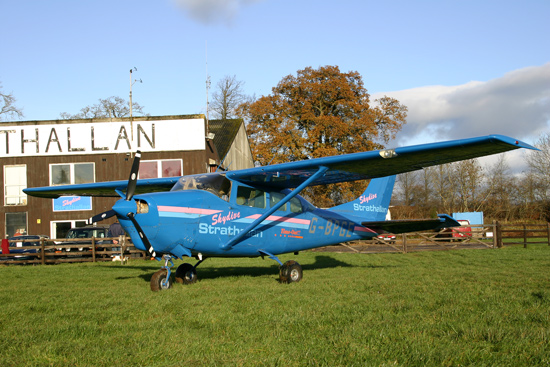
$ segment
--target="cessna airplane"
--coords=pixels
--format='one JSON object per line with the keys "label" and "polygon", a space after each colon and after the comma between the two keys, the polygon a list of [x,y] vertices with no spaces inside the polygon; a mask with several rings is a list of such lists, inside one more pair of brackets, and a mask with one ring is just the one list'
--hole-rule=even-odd
{"label": "cessna airplane", "polygon": [[[137,248],[148,252],[158,260],[164,260],[164,266],[152,276],[150,284],[152,291],[170,289],[173,258],[194,257],[199,261],[194,265],[185,263],[177,267],[175,274],[176,282],[192,285],[197,279],[196,267],[208,257],[269,257],[280,264],[279,280],[285,284],[302,280],[302,268],[296,261],[290,260],[283,264],[276,256],[359,239],[367,239],[383,233],[400,233],[456,226],[461,225],[446,214],[434,219],[408,220],[385,220],[395,180],[395,175],[436,165],[499,153],[520,148],[537,149],[525,143],[502,135],[489,136],[327,157],[225,172],[207,173],[179,177],[137,180],[141,152],[136,153],[128,181],[117,181],[33,188],[23,190],[29,195],[48,198],[71,195],[90,196],[121,196],[112,209],[91,218],[94,223],[115,215]],[[299,195],[307,186],[371,179],[366,191],[354,201],[328,209],[317,208]]]}

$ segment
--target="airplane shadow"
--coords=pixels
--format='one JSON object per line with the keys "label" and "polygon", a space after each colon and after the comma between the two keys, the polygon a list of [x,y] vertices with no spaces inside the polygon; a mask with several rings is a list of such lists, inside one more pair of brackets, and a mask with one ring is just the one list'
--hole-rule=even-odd
{"label": "airplane shadow", "polygon": [[[272,265],[266,266],[241,266],[237,267],[231,266],[223,267],[209,267],[206,260],[204,264],[200,265],[197,269],[199,282],[202,279],[214,279],[223,277],[244,276],[257,277],[261,276],[272,275],[276,277],[278,282],[279,266],[275,261]],[[301,264],[303,271],[307,271],[319,269],[328,269],[340,267],[365,267],[372,268],[376,266],[352,265],[325,255],[316,255],[314,263],[308,264]],[[147,272],[138,276],[149,283],[153,274],[156,270],[152,272],[151,267],[135,267]],[[172,270],[174,275],[178,265],[180,264],[176,264]]]}

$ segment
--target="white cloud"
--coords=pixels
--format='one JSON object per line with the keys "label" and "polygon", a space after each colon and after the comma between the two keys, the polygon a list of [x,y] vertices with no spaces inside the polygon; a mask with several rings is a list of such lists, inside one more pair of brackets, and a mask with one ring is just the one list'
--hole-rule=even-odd
{"label": "white cloud", "polygon": [[471,137],[490,134],[499,134],[508,135],[532,143],[543,133],[550,133],[550,63],[541,66],[529,67],[510,72],[499,78],[485,82],[471,82],[457,86],[429,86],[400,91],[373,94],[373,99],[385,95],[393,97],[409,107],[407,123],[398,135],[395,142],[397,146],[436,141]]}
{"label": "white cloud", "polygon": [[190,17],[205,24],[220,23],[225,23],[230,24],[242,7],[263,0],[173,0],[177,5],[187,12]]}

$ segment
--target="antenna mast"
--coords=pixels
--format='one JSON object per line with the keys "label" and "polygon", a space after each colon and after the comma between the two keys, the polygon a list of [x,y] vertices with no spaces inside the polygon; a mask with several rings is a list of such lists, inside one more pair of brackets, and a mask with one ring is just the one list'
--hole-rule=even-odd
{"label": "antenna mast", "polygon": [[206,43],[206,136],[209,136],[209,100],[208,102],[210,85],[211,85],[210,77],[208,74],[207,50],[207,40]]}
{"label": "antenna mast", "polygon": [[135,68],[130,69],[130,87],[129,100],[130,116],[131,136],[131,141],[133,146],[134,135],[133,122],[133,111],[132,92],[132,88],[133,84],[138,81],[142,84],[142,79],[138,79],[132,80],[132,75],[133,71],[137,71],[137,67],[133,67]]}

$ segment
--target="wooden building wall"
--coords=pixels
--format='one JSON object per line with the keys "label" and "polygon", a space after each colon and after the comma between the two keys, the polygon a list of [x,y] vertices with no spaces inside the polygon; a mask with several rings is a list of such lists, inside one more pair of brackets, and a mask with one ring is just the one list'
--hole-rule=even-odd
{"label": "wooden building wall", "polygon": [[[114,154],[100,154],[53,156],[7,157],[0,159],[1,165],[18,165],[25,164],[27,171],[27,187],[49,186],[49,174],[50,164],[71,163],[95,163],[95,182],[105,181],[124,180],[128,179],[133,159],[129,154],[122,153]],[[92,210],[86,211],[70,211],[54,212],[52,199],[39,198],[27,196],[27,205],[15,206],[5,206],[3,197],[0,207],[0,231],[5,232],[5,212],[27,212],[27,234],[50,234],[50,222],[66,220],[84,220],[96,214],[110,209],[118,198],[92,198]],[[203,151],[177,151],[149,152],[142,154],[142,160],[182,159],[184,175],[208,172],[208,162],[219,161],[214,151],[210,149]],[[0,172],[0,182],[4,182],[4,171],[3,168]],[[111,224],[116,219],[112,218],[101,224]]]}

